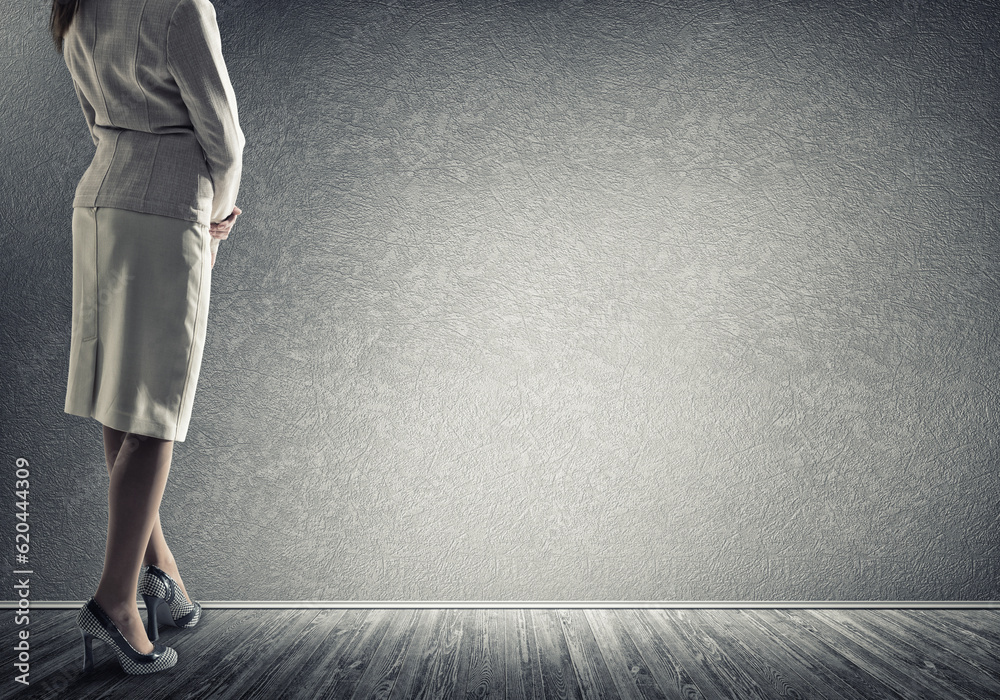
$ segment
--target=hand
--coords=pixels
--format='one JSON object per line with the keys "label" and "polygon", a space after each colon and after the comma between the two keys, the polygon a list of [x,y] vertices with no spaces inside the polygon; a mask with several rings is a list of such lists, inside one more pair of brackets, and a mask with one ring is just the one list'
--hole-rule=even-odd
{"label": "hand", "polygon": [[214,238],[221,240],[227,239],[232,226],[235,224],[237,216],[241,214],[242,210],[238,207],[234,207],[233,211],[227,218],[220,222],[210,224],[210,235]]}

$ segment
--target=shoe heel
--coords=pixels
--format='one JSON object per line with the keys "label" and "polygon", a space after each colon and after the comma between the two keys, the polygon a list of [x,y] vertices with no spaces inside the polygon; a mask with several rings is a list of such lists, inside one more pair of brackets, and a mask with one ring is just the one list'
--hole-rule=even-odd
{"label": "shoe heel", "polygon": [[[189,600],[180,590],[176,581],[156,565],[150,564],[143,569],[139,579],[138,592],[147,604],[147,610],[154,608],[155,615],[154,620],[147,623],[150,630],[154,624],[170,625],[176,628],[187,628],[195,626],[201,618],[202,609],[200,604]],[[158,638],[146,630],[150,640],[154,641]],[[150,603],[149,598],[156,598],[158,602]]]}
{"label": "shoe heel", "polygon": [[158,612],[161,605],[166,606],[166,601],[161,597],[145,594],[141,594],[147,611],[147,636],[150,641],[155,642],[158,640]]}
{"label": "shoe heel", "polygon": [[92,645],[93,635],[81,629],[84,646],[84,659],[83,672],[88,673],[93,670],[94,663]]}

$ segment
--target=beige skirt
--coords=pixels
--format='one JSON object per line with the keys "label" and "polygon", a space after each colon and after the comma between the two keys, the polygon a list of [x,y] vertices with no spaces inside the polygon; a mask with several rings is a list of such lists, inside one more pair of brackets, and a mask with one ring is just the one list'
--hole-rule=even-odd
{"label": "beige skirt", "polygon": [[65,412],[91,418],[114,429],[182,442],[186,439],[206,336],[211,280],[211,238],[207,225],[175,218],[104,207],[73,208],[73,273],[71,341]]}

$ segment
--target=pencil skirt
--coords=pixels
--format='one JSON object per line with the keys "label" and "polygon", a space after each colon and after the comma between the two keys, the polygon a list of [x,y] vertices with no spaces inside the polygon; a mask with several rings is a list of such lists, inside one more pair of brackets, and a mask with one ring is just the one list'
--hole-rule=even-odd
{"label": "pencil skirt", "polygon": [[107,207],[75,207],[72,222],[73,254],[72,321],[65,413],[92,418],[117,430],[181,442],[186,439],[205,343],[211,282],[211,237],[206,224],[174,218]]}

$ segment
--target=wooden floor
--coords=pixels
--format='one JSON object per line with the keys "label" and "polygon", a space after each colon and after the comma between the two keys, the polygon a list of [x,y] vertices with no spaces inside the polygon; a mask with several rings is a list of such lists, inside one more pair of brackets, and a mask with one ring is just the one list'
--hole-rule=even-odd
{"label": "wooden floor", "polygon": [[[4,663],[2,698],[139,698],[143,700],[194,698],[637,698],[855,698],[1000,698],[1000,610],[532,609],[412,609],[282,610],[207,609],[198,627],[187,630],[164,628],[160,638],[179,652],[178,666],[152,676],[124,676],[107,645],[94,641],[96,670],[82,674],[82,642],[75,624],[76,610],[34,610],[31,624],[31,685],[25,688],[14,682],[11,663]],[[4,635],[5,660],[10,660],[9,636]]]}

